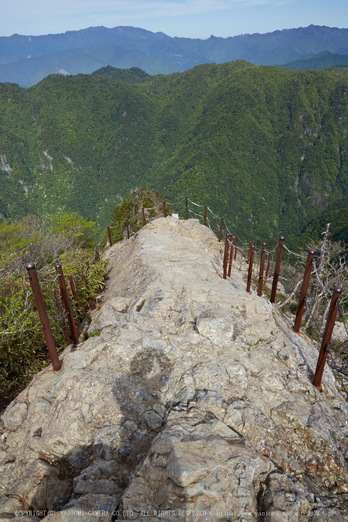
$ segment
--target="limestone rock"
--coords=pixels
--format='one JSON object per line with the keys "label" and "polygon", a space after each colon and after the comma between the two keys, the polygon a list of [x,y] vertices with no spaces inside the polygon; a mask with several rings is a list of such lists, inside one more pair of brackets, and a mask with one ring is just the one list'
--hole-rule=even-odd
{"label": "limestone rock", "polygon": [[295,334],[287,318],[265,299],[245,291],[245,260],[234,262],[231,279],[222,279],[222,246],[208,228],[193,220],[182,221],[169,217],[155,220],[147,225],[135,236],[109,248],[107,254],[110,259],[108,284],[99,310],[95,311],[88,331],[94,335],[76,347],[68,347],[62,354],[62,370],[55,372],[49,367],[40,372],[4,412],[0,432],[0,511],[8,517],[17,510],[42,509],[53,512],[45,520],[66,522],[78,518],[79,522],[115,520],[190,521],[265,520],[294,521],[345,520],[347,516],[348,474],[347,460],[348,406],[336,388],[334,375],[327,365],[323,378],[323,392],[319,392],[311,383],[319,352],[306,337]]}

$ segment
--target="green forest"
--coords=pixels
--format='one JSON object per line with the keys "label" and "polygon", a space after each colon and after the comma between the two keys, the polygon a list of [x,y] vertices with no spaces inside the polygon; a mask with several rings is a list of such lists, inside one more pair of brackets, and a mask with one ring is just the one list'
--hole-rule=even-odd
{"label": "green forest", "polygon": [[346,222],[348,177],[347,168],[347,98],[348,72],[344,67],[318,71],[292,71],[272,66],[257,66],[238,61],[219,65],[204,64],[182,73],[149,76],[136,69],[125,72],[108,67],[96,74],[71,76],[52,75],[27,90],[13,84],[0,84],[0,174],[1,178],[0,217],[15,221],[33,213],[44,217],[63,212],[78,212],[86,219],[96,223],[96,238],[105,231],[112,211],[130,193],[140,187],[160,192],[168,202],[173,203],[187,196],[199,204],[206,204],[225,219],[231,231],[245,240],[267,240],[283,234],[288,238],[297,238],[326,213],[335,213],[335,222],[331,231],[346,241]]}

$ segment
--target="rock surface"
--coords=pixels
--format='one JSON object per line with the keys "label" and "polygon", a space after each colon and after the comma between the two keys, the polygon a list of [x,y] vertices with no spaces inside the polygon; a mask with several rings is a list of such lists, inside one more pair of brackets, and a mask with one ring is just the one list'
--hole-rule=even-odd
{"label": "rock surface", "polygon": [[318,353],[306,337],[292,333],[291,325],[268,300],[245,292],[245,260],[234,264],[231,279],[222,279],[222,247],[211,231],[194,220],[182,221],[169,217],[152,221],[130,240],[116,244],[107,251],[110,262],[109,280],[101,307],[95,312],[89,330],[91,338],[75,347],[68,347],[61,356],[63,363],[60,373],[47,368],[38,374],[31,383],[9,406],[2,416],[0,459],[0,520],[100,521],[123,520],[170,521],[313,521],[348,520],[347,404],[337,390],[334,377],[329,367],[325,369],[321,393],[311,385]]}

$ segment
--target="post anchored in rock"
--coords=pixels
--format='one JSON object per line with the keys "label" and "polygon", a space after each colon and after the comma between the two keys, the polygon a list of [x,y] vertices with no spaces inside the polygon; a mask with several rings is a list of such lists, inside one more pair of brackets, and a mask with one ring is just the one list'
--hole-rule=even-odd
{"label": "post anchored in rock", "polygon": [[270,301],[271,303],[275,303],[276,294],[277,290],[278,283],[280,271],[281,262],[283,249],[285,238],[282,236],[280,236],[278,244],[276,261],[275,265],[271,295]]}
{"label": "post anchored in rock", "polygon": [[230,249],[228,267],[228,277],[231,277],[232,264],[233,260],[234,246],[234,239],[235,239],[231,234],[230,238],[231,246],[230,244]]}
{"label": "post anchored in rock", "polygon": [[237,258],[238,242],[238,236],[235,236],[234,239],[234,247],[235,245],[234,254],[234,260],[238,259]]}
{"label": "post anchored in rock", "polygon": [[262,296],[263,281],[264,271],[265,262],[266,250],[266,244],[265,241],[262,245],[260,261],[259,275],[258,288],[257,294],[258,296]]}
{"label": "post anchored in rock", "polygon": [[269,252],[268,259],[266,273],[265,278],[267,279],[269,276],[270,268],[272,256],[271,252],[270,254]]}
{"label": "post anchored in rock", "polygon": [[79,299],[76,290],[75,284],[73,278],[71,274],[69,274],[68,277],[71,291],[73,296],[76,303],[76,306],[79,307]]}
{"label": "post anchored in rock", "polygon": [[142,210],[143,224],[145,227],[146,223],[145,211],[144,207],[142,207]]}
{"label": "post anchored in rock", "polygon": [[188,208],[188,197],[185,197],[185,203],[186,215],[186,219],[187,221],[189,217]]}
{"label": "post anchored in rock", "polygon": [[246,261],[248,265],[250,262],[250,257],[252,244],[253,243],[249,242],[248,253],[247,259]]}
{"label": "post anchored in rock", "polygon": [[79,340],[77,331],[74,319],[71,305],[69,297],[67,290],[64,276],[62,266],[58,263],[56,263],[55,268],[56,268],[56,272],[58,276],[58,281],[63,305],[67,313],[68,321],[70,332],[71,338],[74,344],[78,344]]}
{"label": "post anchored in rock", "polygon": [[293,330],[297,333],[300,331],[301,322],[305,304],[312,270],[314,256],[315,254],[314,250],[310,250],[308,254],[305,270],[304,276],[302,284],[300,296]]}
{"label": "post anchored in rock", "polygon": [[252,243],[250,247],[249,262],[248,275],[246,291],[249,292],[250,292],[251,287],[251,283],[253,266],[254,250],[255,248],[253,244]]}
{"label": "post anchored in rock", "polygon": [[321,385],[321,382],[328,351],[331,340],[332,335],[338,308],[338,304],[342,294],[342,290],[340,287],[336,287],[333,292],[329,310],[326,324],[323,336],[320,350],[315,373],[313,381],[313,385],[319,389]]}
{"label": "post anchored in rock", "polygon": [[51,360],[52,366],[54,371],[59,371],[61,368],[61,363],[59,360],[55,344],[46,309],[37,274],[36,269],[34,263],[28,263],[26,267],[35,302],[37,308],[43,331],[49,355]]}
{"label": "post anchored in rock", "polygon": [[227,277],[228,258],[229,248],[229,240],[231,236],[231,235],[228,234],[226,235],[224,252],[223,265],[223,278],[226,279]]}
{"label": "post anchored in rock", "polygon": [[222,218],[221,221],[220,229],[219,238],[219,242],[221,242],[222,234],[223,230],[224,218]]}
{"label": "post anchored in rock", "polygon": [[205,205],[204,216],[204,226],[206,226],[207,218],[207,205]]}

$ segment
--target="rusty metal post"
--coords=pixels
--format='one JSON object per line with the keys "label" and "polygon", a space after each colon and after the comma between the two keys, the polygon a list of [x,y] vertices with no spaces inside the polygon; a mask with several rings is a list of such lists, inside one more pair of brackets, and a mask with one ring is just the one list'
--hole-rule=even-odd
{"label": "rusty metal post", "polygon": [[109,245],[112,246],[113,243],[112,242],[111,233],[110,226],[108,226],[107,229],[109,241]]}
{"label": "rusty metal post", "polygon": [[238,236],[235,236],[234,239],[234,244],[235,248],[234,255],[234,260],[238,259],[237,258],[237,252],[238,248],[237,250],[238,244]]}
{"label": "rusty metal post", "polygon": [[145,211],[144,207],[142,207],[142,210],[143,224],[145,227],[146,223]]}
{"label": "rusty metal post", "polygon": [[61,320],[62,329],[64,338],[67,346],[71,345],[72,341],[70,337],[68,332],[66,323],[63,310],[62,311],[61,305],[59,302],[59,298],[57,295],[56,289],[52,287],[52,291],[53,299],[55,304]]}
{"label": "rusty metal post", "polygon": [[48,351],[52,363],[53,371],[59,371],[61,367],[61,363],[59,360],[56,348],[47,313],[38,278],[36,270],[34,263],[27,263],[26,267],[35,302],[37,308],[43,331]]}
{"label": "rusty metal post", "polygon": [[260,261],[259,275],[258,288],[257,294],[258,296],[262,296],[263,281],[264,271],[265,262],[266,250],[266,244],[265,241],[262,245]]}
{"label": "rusty metal post", "polygon": [[253,244],[251,244],[250,251],[249,262],[248,275],[246,291],[250,293],[252,274],[253,266],[254,248],[255,248]]}
{"label": "rusty metal post", "polygon": [[87,282],[83,273],[81,273],[81,278],[86,289],[88,294],[87,298],[89,303],[89,305],[91,309],[95,309],[95,305],[92,298],[91,299],[89,288]]}
{"label": "rusty metal post", "polygon": [[273,281],[271,295],[270,302],[274,304],[276,296],[278,282],[280,271],[281,262],[283,249],[285,238],[282,236],[280,236],[277,250],[277,254],[274,272],[273,277]]}
{"label": "rusty metal post", "polygon": [[248,253],[247,261],[246,261],[249,265],[250,261],[250,257],[252,244],[253,243],[249,242]]}
{"label": "rusty metal post", "polygon": [[130,236],[129,223],[128,218],[126,218],[126,222],[125,222],[127,237],[129,240]]}
{"label": "rusty metal post", "polygon": [[163,212],[165,219],[167,216],[166,205],[166,201],[163,201]]}
{"label": "rusty metal post", "polygon": [[228,261],[229,243],[229,235],[226,235],[225,244],[224,254],[223,263],[223,278],[226,279],[227,277],[227,265]]}
{"label": "rusty metal post", "polygon": [[323,373],[328,351],[328,348],[330,344],[333,330],[337,313],[338,307],[338,303],[342,294],[342,290],[340,287],[336,287],[333,292],[327,319],[320,350],[315,373],[313,381],[313,385],[318,388],[320,388]]}
{"label": "rusty metal post", "polygon": [[98,248],[98,246],[95,246],[94,251],[94,257],[95,261],[99,261],[100,259]]}
{"label": "rusty metal post", "polygon": [[186,214],[186,220],[188,220],[188,197],[185,197]]}
{"label": "rusty metal post", "polygon": [[79,299],[77,294],[76,289],[74,282],[74,281],[71,275],[69,273],[68,277],[70,285],[70,288],[75,301],[76,301],[76,304],[78,308],[79,306]]}
{"label": "rusty metal post", "polygon": [[222,218],[221,221],[220,229],[219,238],[219,242],[221,241],[223,229],[224,218]]}
{"label": "rusty metal post", "polygon": [[228,267],[228,277],[231,277],[232,262],[233,258],[234,246],[234,238],[231,234],[230,239],[231,243],[230,248],[229,260]]}
{"label": "rusty metal post", "polygon": [[205,205],[204,218],[204,226],[206,226],[207,216],[207,205]]}
{"label": "rusty metal post", "polygon": [[301,289],[294,326],[293,325],[293,329],[297,334],[300,330],[300,328],[308,289],[311,275],[314,256],[315,253],[314,250],[310,250],[308,254],[305,270],[304,276]]}
{"label": "rusty metal post", "polygon": [[62,266],[58,263],[56,263],[55,268],[56,268],[56,272],[58,276],[58,281],[63,305],[67,313],[68,321],[70,332],[71,337],[74,344],[78,344],[79,340],[77,331],[74,319],[71,305],[69,297],[67,290],[64,276]]}
{"label": "rusty metal post", "polygon": [[266,271],[266,275],[265,278],[267,279],[269,276],[270,267],[272,255],[273,254],[269,253],[267,267]]}

